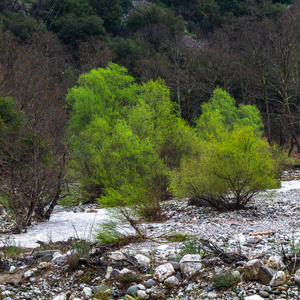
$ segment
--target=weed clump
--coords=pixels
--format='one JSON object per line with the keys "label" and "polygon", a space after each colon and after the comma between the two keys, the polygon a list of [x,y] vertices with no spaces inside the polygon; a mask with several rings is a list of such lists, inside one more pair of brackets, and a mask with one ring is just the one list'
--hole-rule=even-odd
{"label": "weed clump", "polygon": [[219,290],[229,288],[236,284],[239,281],[238,276],[237,276],[231,272],[220,272],[222,273],[215,274],[212,278],[213,286]]}
{"label": "weed clump", "polygon": [[96,231],[96,233],[94,237],[95,241],[99,243],[101,246],[105,246],[111,244],[119,243],[124,237],[120,232],[118,232],[116,228],[117,226],[116,222],[110,221],[106,222],[102,222],[99,227]]}
{"label": "weed clump", "polygon": [[189,236],[187,234],[179,233],[181,232],[176,232],[172,234],[171,234],[166,237],[167,240],[171,242],[182,242],[188,240]]}
{"label": "weed clump", "polygon": [[187,254],[201,254],[201,247],[198,239],[194,238],[188,238],[183,244],[181,247],[180,256],[183,256]]}

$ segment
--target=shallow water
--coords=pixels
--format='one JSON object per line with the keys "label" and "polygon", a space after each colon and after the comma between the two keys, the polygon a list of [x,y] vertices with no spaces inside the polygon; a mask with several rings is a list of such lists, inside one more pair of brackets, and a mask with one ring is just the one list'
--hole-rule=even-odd
{"label": "shallow water", "polygon": [[[72,237],[77,237],[91,240],[97,227],[97,224],[109,219],[110,217],[107,210],[103,209],[98,209],[97,212],[92,213],[86,212],[58,212],[53,214],[48,222],[45,222],[28,229],[27,233],[24,233],[16,235],[11,235],[10,237],[16,245],[19,245],[24,247],[33,248],[40,245],[35,242],[40,241],[46,242],[53,241],[65,241]],[[290,190],[300,190],[300,181],[294,180],[292,181],[283,181],[280,188],[273,191],[282,194]],[[128,231],[133,231],[127,226],[122,226],[122,229]],[[2,246],[4,242],[0,241],[0,246]]]}

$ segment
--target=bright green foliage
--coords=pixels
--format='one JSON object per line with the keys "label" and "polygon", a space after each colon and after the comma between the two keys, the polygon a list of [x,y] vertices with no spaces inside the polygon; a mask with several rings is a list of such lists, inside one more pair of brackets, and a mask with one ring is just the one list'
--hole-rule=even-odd
{"label": "bright green foliage", "polygon": [[148,82],[141,85],[136,84],[125,68],[111,63],[107,69],[92,70],[90,73],[82,75],[79,80],[79,85],[70,90],[67,99],[71,117],[69,129],[71,145],[73,149],[74,167],[80,169],[86,186],[94,189],[100,197],[100,204],[110,206],[133,206],[138,205],[147,211],[160,212],[158,203],[162,193],[167,187],[167,177],[168,169],[179,165],[182,157],[189,152],[196,139],[195,135],[180,118],[173,114],[173,105],[170,99],[169,91],[161,80]]}
{"label": "bright green foliage", "polygon": [[232,132],[225,130],[219,132],[217,137],[213,137],[209,140],[203,142],[200,155],[193,158],[188,158],[182,163],[181,168],[174,173],[172,185],[179,196],[196,196],[204,200],[217,209],[236,209],[243,208],[252,197],[262,190],[276,187],[276,182],[274,179],[274,168],[269,146],[267,142],[258,137],[251,127],[235,128]]}
{"label": "bright green foliage", "polygon": [[259,111],[256,106],[252,105],[245,105],[241,104],[238,108],[234,99],[225,91],[219,88],[216,88],[209,102],[202,105],[202,113],[200,117],[197,121],[197,131],[200,137],[205,138],[214,135],[223,128],[227,130],[232,130],[236,127],[245,126],[251,126],[258,135],[262,134],[262,129],[263,125],[262,118]]}

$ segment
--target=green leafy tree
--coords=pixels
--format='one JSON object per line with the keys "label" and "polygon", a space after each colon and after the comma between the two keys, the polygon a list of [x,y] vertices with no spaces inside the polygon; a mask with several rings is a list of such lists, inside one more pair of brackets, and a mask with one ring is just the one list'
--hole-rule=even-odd
{"label": "green leafy tree", "polygon": [[[161,80],[148,82],[141,85],[135,83],[133,78],[127,74],[127,70],[123,67],[111,63],[107,69],[92,70],[91,72],[80,77],[78,86],[71,89],[68,94],[67,101],[71,116],[69,128],[70,141],[73,152],[73,165],[81,172],[86,188],[96,196],[102,205],[117,206],[130,222],[127,207],[136,207],[138,211],[150,218],[160,213],[159,202],[168,183],[168,170],[176,165],[178,166],[181,157],[189,151],[189,145],[193,143],[192,137],[196,138],[181,119],[175,115],[168,89]],[[185,134],[190,138],[180,139]]]}
{"label": "green leafy tree", "polygon": [[129,9],[131,5],[131,1],[129,0],[89,0],[90,4],[96,11],[98,15],[99,16],[103,19],[105,28],[110,31],[115,30],[117,27],[121,25],[123,13],[126,13]]}
{"label": "green leafy tree", "polygon": [[235,127],[244,126],[251,126],[258,135],[261,135],[263,126],[262,118],[259,111],[256,106],[252,105],[248,105],[240,104],[237,108],[236,102],[228,93],[220,88],[216,88],[213,93],[211,99],[206,103],[202,104],[201,109],[202,112],[201,115],[197,121],[197,126],[196,128],[198,133],[202,138],[206,135],[210,135],[217,132],[220,127],[232,131]]}
{"label": "green leafy tree", "polygon": [[275,187],[277,183],[275,179],[276,173],[275,162],[272,157],[271,149],[266,141],[260,138],[262,123],[261,117],[257,108],[250,105],[241,105],[237,107],[234,99],[226,92],[218,87],[214,92],[209,102],[202,105],[202,113],[197,122],[196,131],[201,140],[200,152],[186,157],[181,164],[180,168],[173,172],[172,186],[178,196],[195,196],[207,202],[217,209],[241,209],[259,192],[265,189]]}
{"label": "green leafy tree", "polygon": [[275,179],[274,164],[268,143],[257,136],[252,127],[240,127],[230,131],[224,130],[218,133],[217,138],[213,137],[210,141],[203,142],[200,155],[193,158],[188,158],[182,163],[181,168],[174,172],[172,186],[178,196],[195,196],[205,201],[218,210],[229,209],[238,209],[242,208],[259,192],[265,189],[276,187],[277,183]]}
{"label": "green leafy tree", "polygon": [[35,32],[39,25],[36,19],[35,19],[29,15],[25,14],[23,11],[15,12],[6,11],[1,15],[0,16],[0,27],[2,27],[7,30],[10,30],[15,36],[19,37],[22,41],[26,41],[31,38],[34,32]]}

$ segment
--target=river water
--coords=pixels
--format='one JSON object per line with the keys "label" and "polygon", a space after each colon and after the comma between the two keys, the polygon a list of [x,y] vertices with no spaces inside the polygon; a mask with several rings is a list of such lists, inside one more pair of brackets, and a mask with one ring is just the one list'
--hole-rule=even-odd
{"label": "river water", "polygon": [[[36,225],[28,229],[26,233],[15,235],[10,235],[10,243],[14,243],[23,247],[33,248],[39,246],[38,241],[48,242],[51,241],[65,241],[72,237],[76,237],[84,239],[92,240],[99,223],[111,219],[111,217],[106,209],[97,209],[96,212],[83,212],[63,211],[54,213],[51,217],[49,221]],[[281,188],[274,190],[279,196],[281,196],[288,191],[293,189],[300,190],[300,181],[296,180],[291,181],[283,181],[281,184]],[[126,225],[120,227],[125,231],[129,232],[133,231]],[[0,246],[3,246],[3,238],[2,241],[0,239]]]}

